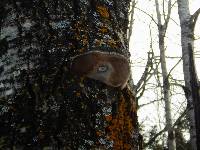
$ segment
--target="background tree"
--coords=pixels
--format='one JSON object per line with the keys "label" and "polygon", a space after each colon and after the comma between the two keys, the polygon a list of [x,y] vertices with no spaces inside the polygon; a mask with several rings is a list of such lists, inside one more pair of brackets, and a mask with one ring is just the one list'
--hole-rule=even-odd
{"label": "background tree", "polygon": [[[158,0],[155,0],[156,10],[157,18],[158,34],[159,42],[160,56],[161,68],[163,81],[162,82],[163,99],[165,103],[165,109],[166,125],[166,129],[168,132],[168,149],[170,150],[174,150],[176,149],[176,145],[174,131],[172,122],[171,111],[171,105],[170,88],[169,75],[167,70],[166,61],[166,57],[165,50],[166,52],[165,42],[165,38],[168,25],[171,13],[172,3],[171,5],[171,0],[168,1],[167,9],[168,8],[167,14],[163,13],[164,19],[164,23],[162,23],[162,18],[159,7],[159,3]],[[165,4],[164,0],[162,5],[166,5]],[[164,13],[164,10],[163,11]]]}
{"label": "background tree", "polygon": [[106,1],[94,0],[90,1],[86,0],[75,0],[71,1],[57,0],[2,0],[0,4],[0,93],[0,148],[3,149],[96,149],[137,149],[139,135],[137,127],[137,120],[135,99],[131,92],[126,88],[122,90],[108,86],[98,81],[78,76],[72,73],[70,69],[70,65],[73,57],[84,53],[90,51],[96,50],[104,52],[114,52],[129,58],[127,35],[129,0],[120,1],[112,0]]}
{"label": "background tree", "polygon": [[188,106],[189,112],[188,114],[190,119],[190,131],[191,137],[192,149],[196,150],[196,149],[200,150],[200,117],[199,119],[200,111],[200,103],[199,86],[199,82],[196,70],[194,55],[194,30],[197,19],[200,13],[200,8],[192,15],[190,15],[189,6],[189,1],[187,0],[178,0],[178,11],[180,20],[181,32],[181,42],[182,48],[183,66],[185,85],[185,95],[187,99]]}

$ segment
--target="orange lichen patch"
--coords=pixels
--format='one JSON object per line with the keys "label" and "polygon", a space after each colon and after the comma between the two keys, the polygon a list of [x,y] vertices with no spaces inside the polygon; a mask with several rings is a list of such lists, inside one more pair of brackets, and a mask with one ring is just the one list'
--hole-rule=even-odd
{"label": "orange lichen patch", "polygon": [[76,92],[76,96],[79,97],[81,96],[81,93],[80,92]]}
{"label": "orange lichen patch", "polygon": [[102,28],[99,28],[99,32],[103,33],[107,33],[108,32],[108,28],[104,27],[100,27]]}
{"label": "orange lichen patch", "polygon": [[95,46],[101,46],[106,43],[101,39],[102,40],[95,40]]}
{"label": "orange lichen patch", "polygon": [[115,39],[111,39],[107,41],[107,43],[110,47],[115,48],[117,48],[117,41],[113,40]]}
{"label": "orange lichen patch", "polygon": [[85,50],[84,46],[83,48],[79,49],[79,52],[83,53]]}
{"label": "orange lichen patch", "polygon": [[99,136],[103,135],[102,134],[100,131],[96,131],[96,135]]}
{"label": "orange lichen patch", "polygon": [[73,39],[74,39],[78,41],[81,41],[81,46],[84,47],[89,45],[88,34],[87,28],[84,22],[80,21],[78,21],[74,24],[73,29],[70,29],[74,32]]}
{"label": "orange lichen patch", "polygon": [[79,33],[75,33],[74,37],[73,38],[77,39],[75,40],[80,40],[81,38]]}
{"label": "orange lichen patch", "polygon": [[112,119],[112,115],[106,115],[105,117],[106,121],[111,121]]}
{"label": "orange lichen patch", "polygon": [[106,119],[107,120],[109,124],[106,129],[107,129],[107,139],[114,142],[113,149],[118,150],[122,150],[120,149],[127,150],[131,149],[131,144],[129,144],[130,139],[134,129],[133,123],[133,119],[131,115],[130,111],[133,111],[132,107],[130,110],[130,103],[126,101],[123,95],[121,95],[119,105],[118,112],[116,116],[113,116],[113,117],[110,121]]}
{"label": "orange lichen patch", "polygon": [[109,17],[109,15],[108,8],[104,6],[99,6],[101,5],[97,6],[96,5],[97,12],[103,17],[108,19]]}
{"label": "orange lichen patch", "polygon": [[80,29],[81,23],[80,21],[77,21],[74,25],[76,29]]}
{"label": "orange lichen patch", "polygon": [[83,46],[85,46],[89,44],[88,40],[89,39],[85,36],[82,37],[82,42]]}

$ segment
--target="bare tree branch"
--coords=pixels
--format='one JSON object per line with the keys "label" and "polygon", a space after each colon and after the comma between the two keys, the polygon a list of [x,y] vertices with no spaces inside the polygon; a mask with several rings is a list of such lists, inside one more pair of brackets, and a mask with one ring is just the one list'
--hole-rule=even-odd
{"label": "bare tree branch", "polygon": [[161,14],[160,13],[158,0],[155,0],[156,10],[157,17],[158,23],[159,28],[162,24],[161,19]]}
{"label": "bare tree branch", "polygon": [[171,73],[181,61],[182,59],[182,57],[181,57],[176,64],[172,67],[167,76],[168,79]]}
{"label": "bare tree branch", "polygon": [[147,105],[153,104],[153,103],[161,101],[163,99],[157,99],[159,100],[154,100],[144,104],[139,105],[138,108],[139,110],[142,106],[143,107]]}
{"label": "bare tree branch", "polygon": [[171,13],[171,8],[172,8],[171,4],[171,0],[169,0],[168,3],[168,9],[167,18],[165,19],[164,28],[166,30],[170,17]]}
{"label": "bare tree branch", "polygon": [[194,30],[196,23],[197,20],[200,13],[200,8],[192,15],[191,16],[191,17],[193,29]]}
{"label": "bare tree branch", "polygon": [[171,83],[171,85],[172,85],[183,88],[184,86],[184,85],[177,83]]}
{"label": "bare tree branch", "polygon": [[[151,27],[150,29],[151,23],[149,26],[150,36],[151,40],[150,45],[151,52],[148,52],[148,58],[145,69],[142,76],[136,85],[135,91],[138,93],[140,93],[139,97],[138,95],[137,98],[138,100],[143,94],[146,88],[146,85],[149,80],[152,76],[154,73],[155,75],[155,70],[157,70],[157,69],[159,65],[157,63],[153,63],[154,55],[152,44],[152,40]],[[156,69],[153,68],[153,64],[157,64],[155,68]],[[153,73],[150,72],[153,70],[154,70]]]}
{"label": "bare tree branch", "polygon": [[145,14],[151,18],[156,25],[158,25],[158,24],[152,16],[143,10],[137,7],[134,7]]}
{"label": "bare tree branch", "polygon": [[139,87],[141,87],[143,82],[145,82],[149,73],[149,69],[152,65],[151,66],[152,62],[152,59],[151,54],[152,53],[148,52],[148,59],[146,64],[145,69],[142,75],[142,76],[136,85],[136,91],[138,91]]}

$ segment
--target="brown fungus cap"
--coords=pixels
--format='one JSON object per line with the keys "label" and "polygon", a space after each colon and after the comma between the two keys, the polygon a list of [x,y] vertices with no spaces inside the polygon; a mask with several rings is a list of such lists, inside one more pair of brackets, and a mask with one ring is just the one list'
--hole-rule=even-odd
{"label": "brown fungus cap", "polygon": [[106,84],[107,85],[114,87],[120,87],[122,90],[126,85],[130,74],[130,70],[129,63],[126,58],[122,55],[117,53],[104,52],[98,51],[91,51],[77,56],[73,58],[71,66],[71,71],[80,76],[85,76],[92,79],[100,81]]}

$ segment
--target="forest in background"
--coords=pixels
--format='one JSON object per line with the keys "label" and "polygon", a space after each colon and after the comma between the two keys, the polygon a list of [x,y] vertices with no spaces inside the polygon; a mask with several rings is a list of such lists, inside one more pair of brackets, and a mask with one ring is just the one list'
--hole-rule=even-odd
{"label": "forest in background", "polygon": [[[144,139],[144,147],[147,149],[178,149],[182,150],[186,149],[197,149],[193,146],[191,146],[192,142],[195,146],[195,143],[190,137],[194,123],[191,126],[191,111],[189,114],[188,110],[190,106],[187,95],[186,87],[190,87],[188,79],[190,75],[186,75],[187,69],[184,67],[187,60],[183,62],[187,53],[184,49],[183,39],[184,38],[182,33],[187,33],[187,27],[179,24],[183,24],[182,18],[186,18],[188,22],[188,25],[190,20],[191,27],[190,31],[191,39],[187,38],[184,42],[191,42],[193,49],[187,50],[191,52],[193,57],[191,61],[195,63],[196,70],[194,74],[196,77],[192,80],[196,80],[198,84],[192,83],[198,90],[199,88],[198,77],[200,74],[198,67],[200,65],[200,61],[199,57],[200,53],[199,49],[200,43],[200,20],[198,20],[199,10],[200,6],[198,1],[193,0],[189,1],[185,0],[173,1],[156,1],[158,0],[149,1],[137,0],[132,2],[129,20],[133,23],[130,27],[132,36],[130,36],[129,45],[130,51],[132,55],[132,74],[135,85],[137,99],[139,107],[138,112],[140,128]],[[169,135],[173,135],[167,132],[173,128],[174,136],[172,138],[170,145],[175,145],[168,148]],[[197,101],[200,101],[199,97],[197,95]],[[184,9],[180,6],[184,5]],[[189,67],[193,67],[191,63]],[[185,16],[181,17],[181,15],[187,15]],[[181,13],[181,8],[183,12]],[[192,70],[190,69],[188,73]]]}

